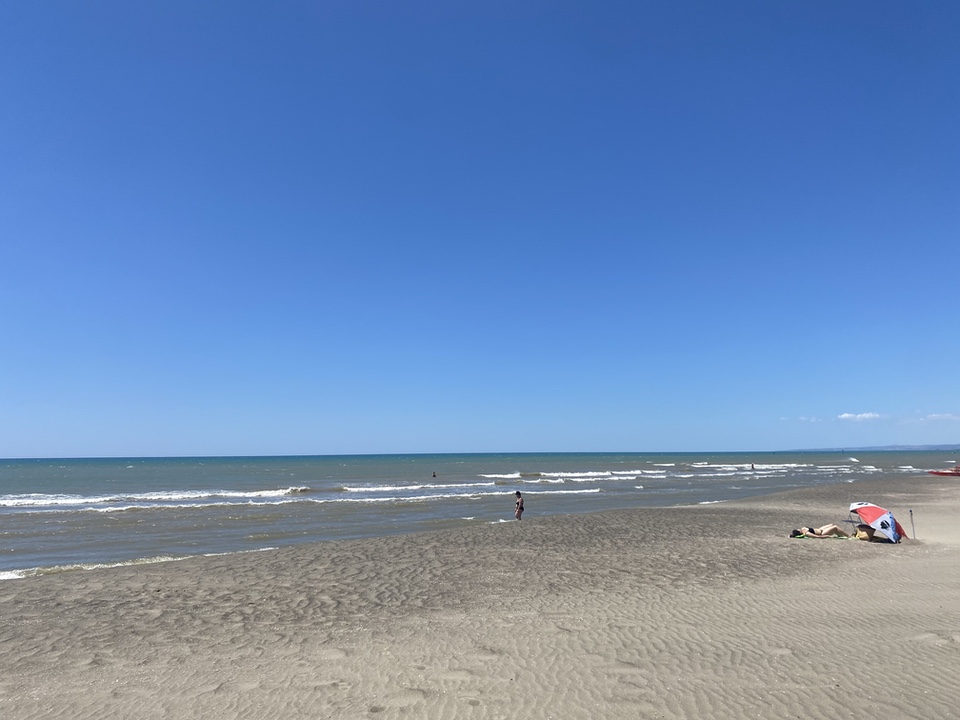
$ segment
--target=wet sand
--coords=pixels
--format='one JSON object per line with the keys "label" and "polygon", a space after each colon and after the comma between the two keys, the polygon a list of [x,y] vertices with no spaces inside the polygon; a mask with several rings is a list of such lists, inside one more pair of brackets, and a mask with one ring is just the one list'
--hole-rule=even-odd
{"label": "wet sand", "polygon": [[[32,718],[565,718],[860,718],[867,712],[898,718],[949,718],[960,704],[960,481],[919,475],[821,487],[735,502],[687,508],[647,509],[540,518],[530,505],[522,521],[406,536],[308,545],[258,553],[202,558],[153,565],[73,572],[0,582],[0,715],[9,720]],[[795,526],[843,521],[850,502],[863,500],[889,507],[912,536],[908,509],[913,509],[918,536],[897,546],[848,540],[793,540],[786,537]]]}

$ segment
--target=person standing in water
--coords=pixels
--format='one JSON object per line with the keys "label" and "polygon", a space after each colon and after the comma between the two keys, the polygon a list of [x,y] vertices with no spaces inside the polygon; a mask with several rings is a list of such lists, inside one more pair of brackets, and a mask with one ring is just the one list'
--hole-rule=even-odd
{"label": "person standing in water", "polygon": [[515,496],[516,496],[515,511],[515,517],[518,521],[522,519],[522,515],[524,510],[524,503],[523,498],[520,491],[516,491]]}

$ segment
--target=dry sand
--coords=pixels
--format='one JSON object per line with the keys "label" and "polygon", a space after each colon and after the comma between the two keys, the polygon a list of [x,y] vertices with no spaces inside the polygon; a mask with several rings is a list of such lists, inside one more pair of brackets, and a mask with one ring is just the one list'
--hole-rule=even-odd
{"label": "dry sand", "polygon": [[[960,481],[920,476],[824,487],[717,505],[538,518],[532,506],[522,522],[381,539],[317,544],[266,552],[28,578],[0,583],[0,718],[44,718],[584,718],[934,718],[957,717],[960,706]],[[843,540],[790,540],[792,527],[843,520],[850,501],[868,500],[892,509],[910,534],[908,508],[913,508],[919,537],[896,546]]]}

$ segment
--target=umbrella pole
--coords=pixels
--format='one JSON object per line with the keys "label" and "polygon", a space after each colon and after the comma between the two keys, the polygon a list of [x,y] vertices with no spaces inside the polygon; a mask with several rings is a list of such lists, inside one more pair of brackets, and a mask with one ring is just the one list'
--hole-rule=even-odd
{"label": "umbrella pole", "polygon": [[909,509],[909,513],[911,522],[912,537],[917,540],[915,528],[914,524],[913,513],[912,509]]}

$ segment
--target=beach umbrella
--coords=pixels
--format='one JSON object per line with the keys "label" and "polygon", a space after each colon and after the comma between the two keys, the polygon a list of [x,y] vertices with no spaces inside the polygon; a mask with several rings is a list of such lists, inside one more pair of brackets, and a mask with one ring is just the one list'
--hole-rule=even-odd
{"label": "beach umbrella", "polygon": [[904,531],[891,512],[874,504],[865,502],[855,502],[850,505],[849,512],[857,514],[864,523],[872,527],[895,543],[900,542],[901,537],[907,537]]}

